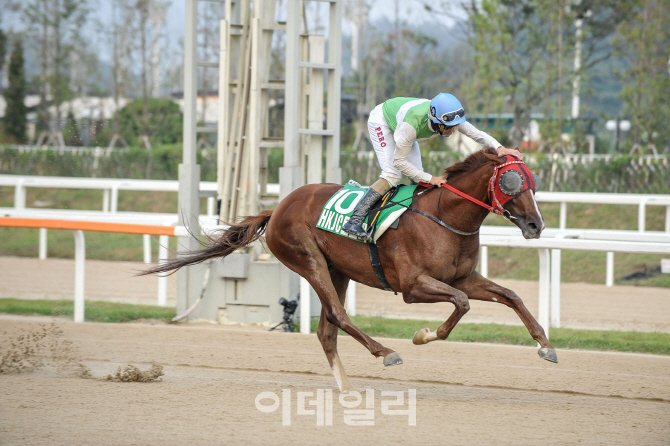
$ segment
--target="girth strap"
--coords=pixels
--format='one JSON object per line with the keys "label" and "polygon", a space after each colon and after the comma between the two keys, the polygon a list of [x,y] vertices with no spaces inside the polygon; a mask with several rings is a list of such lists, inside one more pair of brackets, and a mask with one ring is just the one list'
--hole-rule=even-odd
{"label": "girth strap", "polygon": [[386,291],[394,291],[388,283],[381,265],[380,259],[377,246],[373,243],[367,243],[369,258],[371,262],[373,269],[378,280],[382,286]]}

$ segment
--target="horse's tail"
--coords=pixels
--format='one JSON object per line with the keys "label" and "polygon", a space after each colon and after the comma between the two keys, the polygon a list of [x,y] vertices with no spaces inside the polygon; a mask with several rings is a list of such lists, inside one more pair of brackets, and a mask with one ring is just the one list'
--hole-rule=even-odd
{"label": "horse's tail", "polygon": [[222,234],[218,239],[210,238],[210,243],[200,250],[180,252],[177,258],[170,260],[155,267],[142,271],[138,275],[145,275],[166,272],[175,272],[182,267],[200,263],[213,258],[221,257],[225,257],[240,248],[242,248],[262,237],[272,214],[272,210],[266,210],[255,216],[250,216],[245,218],[237,224],[230,225]]}

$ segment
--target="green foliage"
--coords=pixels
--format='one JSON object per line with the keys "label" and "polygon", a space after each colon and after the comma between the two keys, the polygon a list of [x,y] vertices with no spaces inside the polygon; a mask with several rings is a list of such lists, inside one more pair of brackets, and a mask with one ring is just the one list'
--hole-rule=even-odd
{"label": "green foliage", "polygon": [[7,106],[3,125],[4,131],[10,142],[19,143],[26,143],[27,114],[27,108],[25,104],[26,89],[24,59],[22,42],[17,39],[14,43],[9,65],[9,87],[4,93]]}
{"label": "green foliage", "polygon": [[[152,144],[173,144],[181,142],[183,131],[183,117],[178,104],[171,100],[166,98],[148,98],[148,107],[149,137]],[[132,101],[119,111],[120,133],[132,147],[139,145],[139,139],[142,135],[142,97]]]}
{"label": "green foliage", "polygon": [[[145,319],[153,319],[168,322],[175,316],[175,308],[146,305],[139,305],[115,303],[99,301],[87,301],[85,305],[85,321],[90,322],[102,322],[117,323],[130,322]],[[27,300],[11,298],[0,298],[0,313],[32,315],[61,316],[74,316],[74,305],[73,300]]]}
{"label": "green foliage", "polygon": [[[170,180],[176,180],[178,176],[178,165],[182,159],[182,146],[176,145],[154,145],[151,151],[135,147],[124,150],[115,150],[108,154],[99,155],[96,163],[96,156],[93,152],[80,154],[64,153],[49,150],[29,151],[21,152],[14,148],[0,145],[0,174],[87,177],[120,178],[136,178]],[[201,177],[203,181],[214,181],[216,177],[215,154],[209,152],[206,156],[199,152],[198,161],[201,166]]]}
{"label": "green foliage", "polygon": [[72,111],[70,110],[67,115],[66,122],[63,132],[65,144],[69,146],[81,146],[82,143],[78,127],[77,122]]}
{"label": "green foliage", "polygon": [[555,160],[539,153],[536,157],[527,159],[527,163],[535,173],[539,175],[542,180],[542,190],[549,191],[580,192],[631,193],[664,194],[670,194],[670,167],[667,160],[646,160],[638,156],[618,155],[611,158],[577,162],[566,159]]}
{"label": "green foliage", "polygon": [[4,68],[5,59],[7,47],[7,35],[0,28],[0,72],[2,72]]}
{"label": "green foliage", "polygon": [[620,42],[622,46],[621,55],[629,62],[629,67],[620,74],[624,80],[621,95],[625,101],[627,115],[632,117],[634,142],[642,144],[651,144],[659,148],[665,147],[670,139],[670,108],[667,101],[670,90],[670,76],[668,72],[668,62],[670,55],[670,3],[647,0],[639,0],[634,3],[634,11],[627,26],[621,28]]}
{"label": "green foliage", "polygon": [[[472,79],[465,87],[470,99],[467,105],[471,110],[486,114],[505,111],[514,113],[513,135],[512,145],[518,145],[529,122],[531,112],[556,93],[556,74],[552,65],[556,55],[554,26],[557,20],[556,12],[562,8],[562,4],[543,0],[522,0],[513,2],[498,0],[484,0],[477,6],[473,5],[469,12],[473,31]],[[558,87],[562,89],[568,80],[566,75]]]}

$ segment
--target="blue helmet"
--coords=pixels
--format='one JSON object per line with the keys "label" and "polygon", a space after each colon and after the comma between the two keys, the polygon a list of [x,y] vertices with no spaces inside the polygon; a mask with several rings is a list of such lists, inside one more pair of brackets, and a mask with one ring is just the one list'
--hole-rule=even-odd
{"label": "blue helmet", "polygon": [[438,125],[442,125],[450,127],[466,122],[464,109],[459,100],[453,95],[446,93],[439,93],[430,103],[430,107],[428,117],[433,124]]}

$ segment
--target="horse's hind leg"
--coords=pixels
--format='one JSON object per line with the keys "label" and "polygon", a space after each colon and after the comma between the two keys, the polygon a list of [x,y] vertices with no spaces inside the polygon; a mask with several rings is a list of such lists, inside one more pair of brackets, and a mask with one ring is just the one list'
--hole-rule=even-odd
{"label": "horse's hind leg", "polygon": [[549,341],[542,327],[528,310],[519,296],[513,291],[503,287],[485,278],[475,271],[469,276],[454,283],[453,285],[467,294],[470,299],[500,303],[513,309],[520,318],[528,330],[530,334],[540,345],[539,356],[544,359],[554,363],[558,363],[556,352],[553,346]]}
{"label": "horse's hind leg", "polygon": [[[356,390],[349,381],[337,351],[337,342],[338,328],[327,320],[324,307],[322,308],[317,335],[322,346],[341,392]],[[347,287],[349,279],[336,270],[331,269],[331,278],[337,292],[340,304],[344,307]]]}
{"label": "horse's hind leg", "polygon": [[384,365],[391,365],[402,364],[402,361],[397,353],[375,341],[352,323],[339,300],[338,295],[329,272],[328,263],[324,255],[309,232],[298,230],[284,233],[281,237],[267,237],[268,246],[279,260],[285,265],[306,279],[318,295],[323,307],[323,315],[328,322],[343,330],[363,345],[376,357],[384,357]]}

